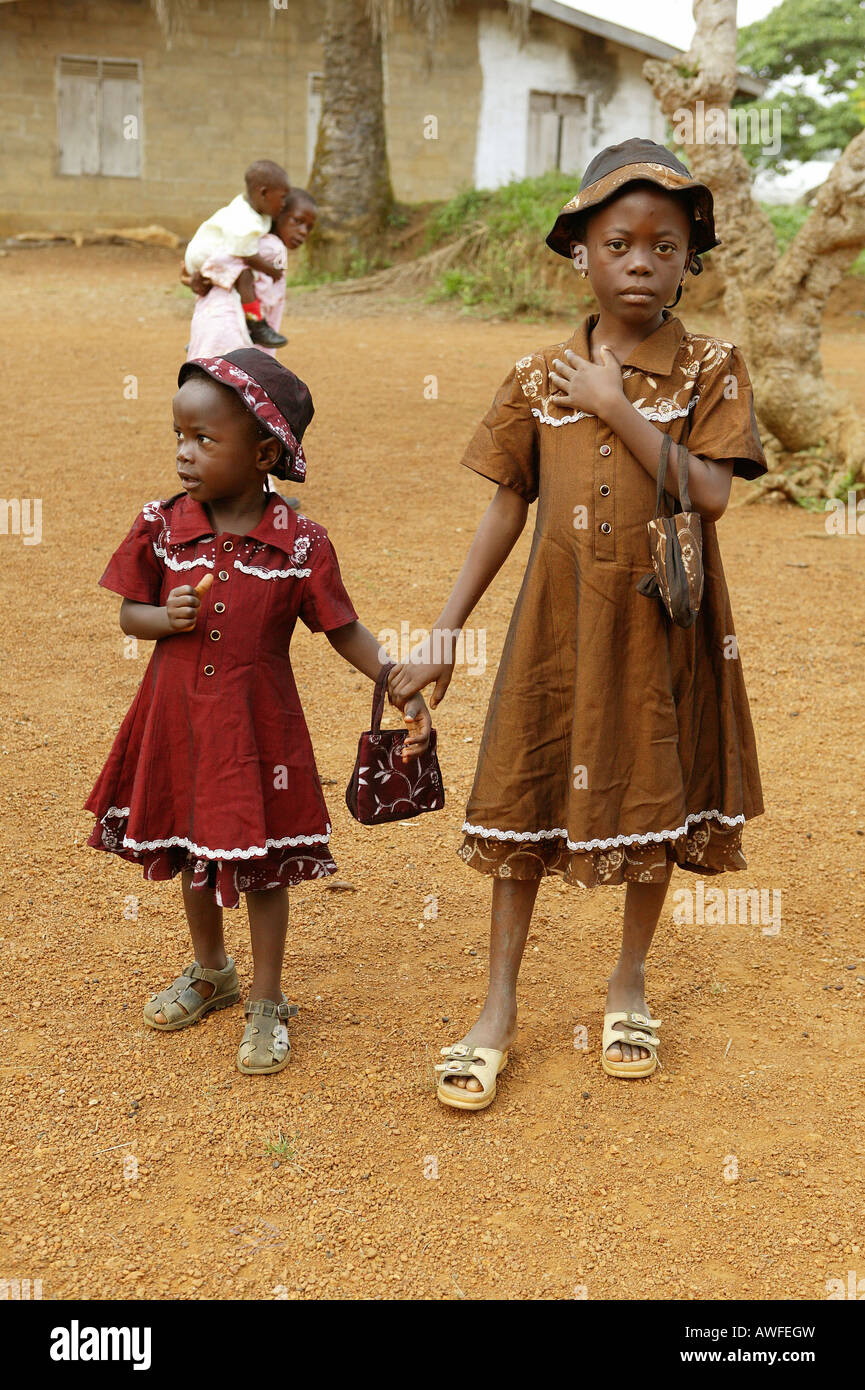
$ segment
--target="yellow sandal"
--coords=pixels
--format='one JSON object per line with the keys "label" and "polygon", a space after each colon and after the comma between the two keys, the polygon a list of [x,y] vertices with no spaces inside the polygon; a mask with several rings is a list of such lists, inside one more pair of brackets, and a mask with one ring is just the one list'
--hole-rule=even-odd
{"label": "yellow sandal", "polygon": [[[437,1085],[437,1097],[443,1104],[456,1108],[471,1110],[480,1110],[490,1105],[495,1098],[497,1087],[496,1079],[507,1064],[510,1053],[489,1048],[457,1043],[441,1049],[441,1055],[449,1060],[435,1065],[435,1070],[443,1074]],[[480,1081],[483,1088],[481,1092],[469,1092],[452,1084],[449,1079],[457,1076],[470,1076]]]}
{"label": "yellow sandal", "polygon": [[[660,1041],[656,1031],[662,1022],[639,1013],[623,1011],[605,1013],[604,1020],[601,1061],[603,1069],[612,1076],[633,1079],[646,1077],[652,1074],[661,1064],[657,1054]],[[607,1049],[614,1043],[626,1043],[639,1046],[649,1051],[650,1057],[631,1061],[607,1059]],[[616,1029],[614,1024],[623,1022],[627,1025],[622,1029]]]}

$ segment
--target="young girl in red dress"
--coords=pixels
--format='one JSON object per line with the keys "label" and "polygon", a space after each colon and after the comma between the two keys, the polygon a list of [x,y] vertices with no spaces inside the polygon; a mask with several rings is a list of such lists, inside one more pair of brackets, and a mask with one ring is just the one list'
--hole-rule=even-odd
{"label": "young girl in red dress", "polygon": [[[247,898],[254,966],[237,1066],[244,1073],[273,1073],[286,1067],[291,1052],[285,1020],[293,1015],[280,986],[288,914],[287,886],[336,871],[328,846],[331,829],[289,657],[290,640],[298,617],[313,631],[324,631],[337,653],[374,681],[382,666],[379,643],[358,621],[325,528],[298,514],[268,483],[267,474],[302,482],[307,468],[300,440],[314,412],[307,386],[282,365],[254,348],[183,364],[174,403],[177,471],[184,491],[145,506],[99,582],[122,597],[120,623],[125,634],[155,642],[153,657],[86,806],[98,817],[89,844],[140,864],[147,879],[180,877],[195,962],[144,1006],[145,1023],[164,1032],[192,1026],[210,1011],[238,1002],[241,985],[223,939],[222,908],[238,906],[241,891]],[[430,715],[420,697],[401,703],[407,727],[405,757],[424,751],[429,741]]]}

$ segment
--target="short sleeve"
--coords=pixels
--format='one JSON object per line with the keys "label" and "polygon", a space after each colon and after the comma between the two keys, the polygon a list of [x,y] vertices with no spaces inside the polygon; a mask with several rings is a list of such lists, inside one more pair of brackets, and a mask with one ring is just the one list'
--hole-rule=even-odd
{"label": "short sleeve", "polygon": [[224,233],[223,248],[229,254],[239,258],[243,258],[257,255],[259,251],[260,231],[257,227],[247,231],[241,230],[228,230]]}
{"label": "short sleeve", "polygon": [[325,537],[316,550],[312,560],[310,575],[306,578],[299,613],[300,618],[312,632],[329,631],[346,625],[356,620],[358,616],[343,583],[335,550],[329,538]]}
{"label": "short sleeve", "polygon": [[462,459],[462,464],[483,476],[508,487],[531,503],[537,498],[539,489],[539,474],[537,432],[529,401],[522,390],[514,367],[500,387],[490,409],[478,427]]}
{"label": "short sleeve", "polygon": [[755,479],[768,471],[756,421],[751,382],[741,352],[734,347],[730,356],[720,363],[712,373],[701,376],[697,389],[699,398],[694,410],[686,445],[692,454],[712,459],[734,459],[733,473],[747,479]]}
{"label": "short sleeve", "polygon": [[221,250],[238,257],[245,257],[258,254],[260,236],[271,229],[270,219],[258,213],[239,195],[226,209],[221,221]]}
{"label": "short sleeve", "polygon": [[142,512],[136,519],[125,539],[114,553],[100,581],[100,585],[132,601],[155,605],[160,602],[164,568],[155,552],[153,523],[148,521]]}

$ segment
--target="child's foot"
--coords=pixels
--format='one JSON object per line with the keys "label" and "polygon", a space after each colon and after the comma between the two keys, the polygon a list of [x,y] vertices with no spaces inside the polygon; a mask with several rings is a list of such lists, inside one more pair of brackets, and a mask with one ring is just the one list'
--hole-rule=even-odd
{"label": "child's foot", "polygon": [[238,1051],[236,1062],[239,1071],[249,1074],[268,1074],[278,1072],[285,1068],[290,1061],[291,1047],[287,1027],[287,1020],[298,1015],[298,1005],[289,1005],[284,995],[280,992],[279,999],[267,998],[249,998],[244,1006],[247,1022]]}
{"label": "child's foot", "polygon": [[[478,1020],[465,1036],[459,1040],[462,1044],[494,1049],[504,1053],[512,1046],[516,1036],[516,1008],[501,1009],[489,1008],[485,1005]],[[445,1085],[472,1092],[479,1092],[483,1090],[481,1082],[474,1077],[456,1077],[450,1078],[445,1074],[443,1081]]]}
{"label": "child's foot", "polygon": [[[633,1012],[648,1016],[649,1012],[645,997],[645,979],[642,967],[636,970],[615,969],[609,979],[605,1012]],[[611,1061],[635,1061],[647,1059],[651,1053],[640,1045],[623,1042],[610,1044],[605,1055]],[[613,1025],[614,1032],[629,1026],[621,1021]]]}
{"label": "child's foot", "polygon": [[196,962],[186,968],[173,984],[151,998],[145,1005],[143,1011],[145,1023],[157,1029],[172,1030],[195,1024],[210,1011],[237,1003],[240,997],[239,983],[233,959],[228,958],[224,967],[218,970],[204,968]]}
{"label": "child's foot", "polygon": [[280,333],[274,330],[266,320],[247,318],[247,327],[251,339],[254,344],[274,348],[287,345],[288,339]]}

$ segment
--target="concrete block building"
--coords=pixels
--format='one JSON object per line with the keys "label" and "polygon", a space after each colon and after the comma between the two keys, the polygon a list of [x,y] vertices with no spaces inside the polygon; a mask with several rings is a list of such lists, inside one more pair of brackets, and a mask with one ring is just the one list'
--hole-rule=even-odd
{"label": "concrete block building", "polygon": [[[324,5],[316,0],[197,0],[183,8],[183,25],[168,45],[148,0],[0,0],[0,233],[160,223],[183,236],[241,188],[242,170],[256,157],[282,162],[294,183],[306,182],[313,154],[323,91],[321,33]],[[504,0],[459,0],[430,56],[424,37],[401,17],[386,35],[384,77],[389,160],[395,196],[404,203],[444,199],[469,186],[487,188],[556,168],[576,174],[603,144],[635,134],[664,140],[664,119],[640,70],[646,57],[674,57],[678,49],[550,0],[533,0],[528,36],[522,42]],[[757,95],[762,85],[743,76],[740,89]]]}

